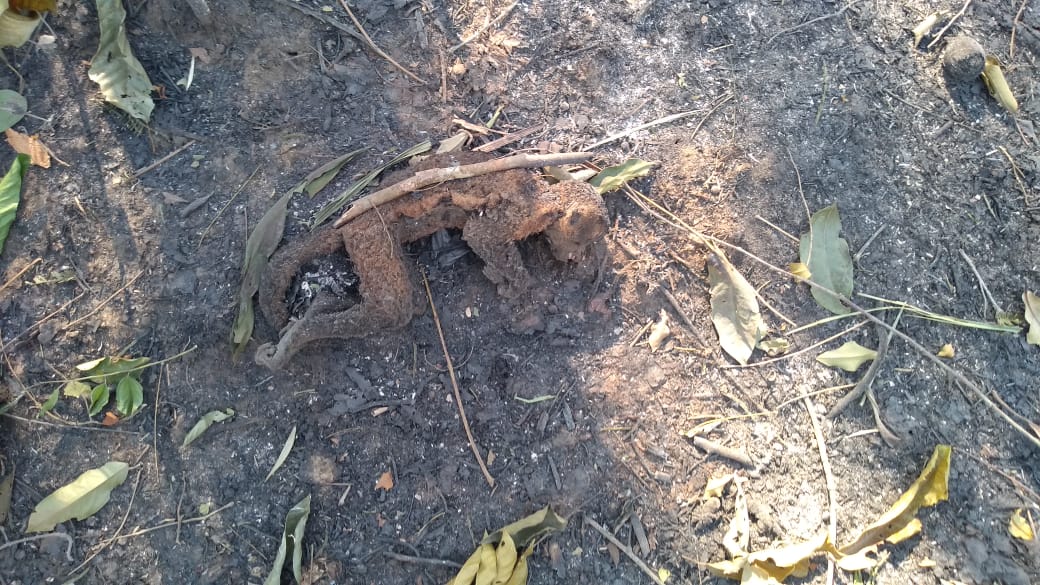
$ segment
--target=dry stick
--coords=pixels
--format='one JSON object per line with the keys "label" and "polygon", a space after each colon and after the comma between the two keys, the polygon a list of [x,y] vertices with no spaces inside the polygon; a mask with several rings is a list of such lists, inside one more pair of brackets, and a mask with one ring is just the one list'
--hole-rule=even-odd
{"label": "dry stick", "polygon": [[38,320],[28,328],[17,335],[6,343],[0,341],[0,344],[4,345],[5,347],[13,344],[19,339],[37,329],[40,325],[61,312],[77,301],[85,295],[87,291],[84,291],[54,311],[46,315],[42,318]]}
{"label": "dry stick", "polygon": [[364,42],[365,40],[357,31],[343,24],[337,20],[315,10],[310,9],[290,0],[274,0],[283,5],[296,10],[306,15],[316,19],[349,35],[360,41]]}
{"label": "dry stick", "polygon": [[490,474],[477,447],[470,428],[457,382],[452,361],[447,346],[437,311],[432,298],[432,293],[426,277],[423,273],[423,282],[427,295],[432,314],[442,348],[453,390],[464,429],[471,449],[486,480],[493,489],[495,485],[494,479]]}
{"label": "dry stick", "polygon": [[833,13],[811,19],[796,26],[781,30],[770,37],[765,44],[769,44],[778,37],[787,34],[791,33],[821,21],[842,15],[847,10],[860,1],[858,0],[853,0],[837,11]]}
{"label": "dry stick", "polygon": [[79,430],[140,436],[144,433],[134,431],[130,431],[101,426],[100,423],[90,424],[85,423],[81,424],[68,423],[64,424],[49,422],[43,420],[24,418],[8,413],[2,413],[0,416],[28,424],[66,429]]}
{"label": "dry stick", "polygon": [[227,203],[220,209],[203,232],[196,247],[196,253],[200,249],[205,238],[216,222],[223,214],[242,191],[249,182],[257,173],[261,167],[259,164],[250,175],[242,183],[229,199]]}
{"label": "dry stick", "polygon": [[[653,127],[665,124],[694,115],[701,110],[691,110],[674,114],[649,122],[610,136],[585,147],[581,150],[588,151],[626,137],[636,132]],[[707,119],[724,104],[733,98],[733,94],[727,94],[716,104],[708,111],[692,132],[686,139],[692,139]]]}
{"label": "dry stick", "polygon": [[[836,507],[837,503],[836,484],[831,468],[821,427],[811,398],[807,396],[802,399],[808,413],[818,448],[827,488],[828,496],[828,513],[829,517],[828,530],[828,535],[831,542],[836,542]],[[828,554],[827,584],[834,584],[834,561]]]}
{"label": "dry stick", "polygon": [[738,463],[748,468],[754,469],[756,466],[755,462],[746,454],[736,449],[724,446],[699,436],[695,436],[693,440],[694,445],[710,454],[714,454]]}
{"label": "dry stick", "polygon": [[986,284],[971,258],[961,248],[959,252],[961,256],[969,266],[976,277],[979,283],[980,288],[984,298],[983,311],[983,318],[985,318],[987,302],[992,305],[997,315],[1004,312],[1001,306],[995,301]]}
{"label": "dry stick", "polygon": [[886,227],[886,225],[882,225],[874,232],[853,256],[853,261],[858,264],[861,258],[864,254],[867,249]]}
{"label": "dry stick", "polygon": [[340,217],[333,226],[337,228],[367,211],[430,185],[451,180],[468,178],[501,171],[520,168],[533,168],[545,166],[557,166],[584,162],[591,158],[593,154],[580,152],[543,155],[520,154],[473,164],[421,171],[402,181],[358,199]]}
{"label": "dry stick", "polygon": [[180,524],[184,524],[202,522],[234,505],[234,502],[231,502],[204,515],[179,521],[175,520],[162,523],[148,528],[138,529],[130,533],[123,535],[117,537],[117,541],[137,537],[155,531],[171,527]]}
{"label": "dry stick", "polygon": [[134,178],[138,178],[156,168],[196,143],[196,140],[190,140],[190,141],[154,162],[133,172]]}
{"label": "dry stick", "polygon": [[800,243],[799,239],[768,220],[764,218],[760,215],[756,215],[755,218],[760,221],[764,223],[796,244]]}
{"label": "dry stick", "polygon": [[118,295],[134,284],[139,277],[144,273],[145,269],[142,269],[125,284],[99,303],[91,310],[81,317],[72,321],[60,328],[62,331],[70,329],[92,316]]}
{"label": "dry stick", "polygon": [[37,258],[28,264],[20,270],[14,275],[2,284],[0,284],[0,293],[9,286],[20,278],[20,277],[34,266],[42,261],[42,258]]}
{"label": "dry stick", "polygon": [[488,21],[481,27],[471,35],[456,45],[452,46],[449,50],[450,53],[454,53],[459,49],[476,39],[491,27],[496,25],[508,16],[520,1],[517,0],[508,6],[497,16],[495,18]]}
{"label": "dry stick", "polygon": [[457,569],[462,567],[462,565],[453,561],[444,559],[428,558],[401,554],[389,551],[384,551],[384,556],[388,558],[402,562],[408,562],[413,563],[447,567]]}
{"label": "dry stick", "polygon": [[540,131],[544,129],[544,124],[539,124],[531,127],[504,135],[499,138],[485,144],[479,146],[473,149],[474,151],[485,152],[491,152]]}
{"label": "dry stick", "polygon": [[950,21],[940,30],[932,41],[925,48],[930,49],[938,43],[938,42],[947,31],[960,17],[964,15],[972,1],[973,0],[966,0],[960,11],[952,17]]}
{"label": "dry stick", "polygon": [[[833,295],[840,301],[875,324],[880,326],[907,343],[918,353],[963,386],[970,389],[992,410],[1038,449],[1040,449],[1040,437],[1035,436],[1019,424],[1000,408],[974,383],[963,374],[949,365],[907,334],[901,332],[874,316],[867,310],[843,295],[810,280],[801,279],[784,269],[780,268],[743,248],[720,239],[699,232],[646,196],[639,193],[644,204],[656,209],[650,213],[666,223],[687,231],[694,241],[703,245],[713,244],[736,251],[757,262],[764,267],[772,271],[804,283],[811,287]],[[670,214],[674,219],[666,218],[665,213]]]}
{"label": "dry stick", "polygon": [[1013,21],[1011,29],[1009,48],[1009,53],[1008,57],[1009,61],[1014,58],[1016,29],[1021,21],[1022,14],[1023,14],[1029,0],[1023,0],[1017,13]]}
{"label": "dry stick", "polygon": [[398,63],[375,44],[369,36],[363,27],[344,0],[340,0],[340,3],[367,44],[373,51],[386,60],[396,68],[419,83],[425,86],[429,84],[425,81]]}
{"label": "dry stick", "polygon": [[66,533],[55,532],[45,534],[32,536],[10,541],[0,546],[0,551],[28,542],[54,537],[63,539],[67,541],[66,557],[69,562],[73,562],[71,552],[74,541],[72,537]]}
{"label": "dry stick", "polygon": [[830,410],[826,415],[826,418],[833,419],[852,403],[857,400],[866,392],[870,389],[873,382],[888,351],[892,335],[880,329],[878,329],[879,345],[876,351],[876,355],[864,375],[856,384],[853,389],[840,399]]}
{"label": "dry stick", "polygon": [[621,542],[609,531],[595,521],[585,515],[584,520],[584,524],[592,528],[601,534],[605,539],[616,547],[636,564],[640,570],[644,572],[657,585],[665,585],[656,572],[655,572],[628,547]]}

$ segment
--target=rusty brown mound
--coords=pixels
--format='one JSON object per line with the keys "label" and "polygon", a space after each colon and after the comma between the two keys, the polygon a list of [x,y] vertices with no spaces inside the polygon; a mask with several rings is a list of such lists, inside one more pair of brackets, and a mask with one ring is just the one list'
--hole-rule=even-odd
{"label": "rusty brown mound", "polygon": [[[531,280],[515,243],[539,232],[547,237],[555,257],[563,261],[575,259],[606,233],[609,221],[603,199],[586,183],[570,181],[551,185],[527,170],[517,169],[444,183],[401,198],[363,214],[338,229],[327,227],[287,246],[273,256],[264,275],[260,291],[260,305],[267,319],[279,329],[287,324],[289,316],[285,300],[291,280],[304,263],[344,249],[352,261],[360,281],[361,302],[348,308],[336,307],[326,299],[314,303],[304,316],[286,329],[277,344],[265,344],[258,349],[255,362],[273,369],[281,368],[303,346],[320,339],[361,337],[374,332],[406,325],[415,313],[415,286],[401,245],[428,236],[442,228],[462,230],[462,238],[485,263],[484,274],[498,286],[499,294],[513,298],[526,290]],[[480,162],[494,157],[485,153],[467,152],[432,156],[413,169],[391,175],[386,184],[393,184],[417,171]]]}

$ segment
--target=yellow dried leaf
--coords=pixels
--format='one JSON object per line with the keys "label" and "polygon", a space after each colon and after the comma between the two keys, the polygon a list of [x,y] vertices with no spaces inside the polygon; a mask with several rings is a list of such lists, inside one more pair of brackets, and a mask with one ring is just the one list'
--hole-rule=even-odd
{"label": "yellow dried leaf", "polygon": [[915,482],[900,497],[892,507],[874,523],[863,530],[859,536],[850,543],[840,548],[841,554],[852,555],[867,547],[878,543],[902,532],[916,519],[917,511],[923,507],[929,507],[948,498],[948,484],[951,450],[949,445],[937,445],[930,459]]}
{"label": "yellow dried leaf", "polygon": [[796,278],[808,280],[812,276],[809,270],[807,265],[801,262],[797,262],[789,264],[789,270]]}
{"label": "yellow dried leaf", "polygon": [[808,574],[810,560],[812,556],[828,548],[829,543],[827,533],[821,532],[811,540],[781,548],[769,549],[752,553],[747,558],[748,565],[755,568],[777,582],[781,582],[789,576],[804,577]]}
{"label": "yellow dried leaf", "polygon": [[734,474],[730,473],[722,476],[710,478],[707,483],[704,491],[703,498],[706,499],[713,497],[721,497],[726,487],[734,478]]}
{"label": "yellow dried leaf", "polygon": [[942,346],[941,349],[937,352],[937,356],[943,358],[953,358],[955,355],[955,351],[952,344],[947,343]]}
{"label": "yellow dried leaf", "polygon": [[739,580],[747,562],[746,557],[741,557],[731,560],[725,560],[712,563],[708,563],[704,565],[712,575],[730,579]]}
{"label": "yellow dried leaf", "polygon": [[495,583],[505,583],[513,572],[518,557],[516,549],[512,539],[508,533],[504,532],[501,540],[495,550],[497,570],[496,573]]}
{"label": "yellow dried leaf", "polygon": [[8,128],[5,132],[8,142],[15,151],[19,153],[29,155],[31,164],[44,168],[49,168],[51,164],[50,159],[49,151],[45,145],[35,136],[30,136]]}
{"label": "yellow dried leaf", "polygon": [[1004,108],[1013,114],[1018,113],[1018,103],[1004,76],[998,59],[991,55],[987,55],[982,75],[985,82],[990,92]]}
{"label": "yellow dried leaf", "polygon": [[1023,541],[1032,541],[1035,536],[1028,520],[1023,514],[1023,509],[1018,507],[1012,514],[1009,521],[1009,531],[1012,536]]}
{"label": "yellow dried leaf", "polygon": [[919,519],[914,517],[908,524],[885,539],[888,542],[892,544],[897,544],[920,533],[923,527]]}
{"label": "yellow dried leaf", "polygon": [[928,569],[936,567],[937,565],[936,561],[929,558],[925,558],[918,561],[918,567],[924,569]]}
{"label": "yellow dried leaf", "polygon": [[841,570],[849,572],[862,571],[866,571],[874,569],[878,561],[868,556],[868,554],[876,554],[876,547],[871,546],[851,555],[842,556],[836,560],[836,564]]}

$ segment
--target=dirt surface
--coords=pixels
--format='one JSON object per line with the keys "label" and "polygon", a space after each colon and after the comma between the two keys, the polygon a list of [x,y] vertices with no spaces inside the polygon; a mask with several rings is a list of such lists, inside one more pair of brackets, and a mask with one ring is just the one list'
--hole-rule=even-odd
{"label": "dirt surface", "polygon": [[[38,404],[80,361],[122,353],[162,359],[194,351],[146,372],[144,412],[113,427],[88,426],[85,405],[67,397],[47,417],[25,396],[4,417],[0,450],[16,477],[5,535],[14,541],[37,501],[82,472],[114,459],[134,464],[128,480],[95,516],[58,527],[73,538],[71,563],[58,537],[0,549],[0,583],[29,585],[80,576],[78,583],[262,583],[270,568],[288,508],[310,493],[313,508],[303,541],[307,583],[443,583],[452,569],[426,560],[463,561],[486,532],[551,504],[571,522],[533,555],[530,583],[647,583],[652,581],[584,522],[587,517],[608,527],[651,567],[671,571],[670,583],[714,582],[700,563],[721,559],[734,497],[701,500],[707,478],[736,470],[745,476],[753,549],[811,538],[835,518],[841,543],[883,512],[915,478],[937,443],[954,446],[949,501],[922,512],[923,534],[885,549],[887,560],[868,583],[1027,583],[1040,581],[1039,547],[1010,537],[1007,518],[1019,507],[1040,518],[1040,452],[971,392],[896,338],[873,383],[880,417],[903,441],[892,447],[881,440],[869,404],[854,404],[833,420],[822,417],[859,377],[817,364],[817,349],[757,367],[736,370],[719,348],[709,316],[704,249],[618,192],[609,195],[608,260],[591,276],[554,260],[544,239],[524,243],[523,257],[544,293],[534,300],[545,319],[533,334],[510,329],[518,308],[501,301],[474,254],[442,263],[428,241],[407,249],[426,269],[475,438],[496,484],[489,488],[468,447],[429,310],[400,330],[308,346],[274,375],[247,357],[278,333],[261,320],[243,360],[233,360],[229,343],[246,237],[266,209],[313,168],[355,147],[369,148],[319,198],[294,197],[285,238],[300,238],[312,213],[359,175],[419,141],[449,137],[456,117],[509,132],[545,123],[543,130],[507,148],[581,148],[629,128],[684,111],[692,114],[595,148],[603,165],[638,156],[661,164],[635,186],[693,226],[781,267],[797,259],[796,236],[808,228],[798,182],[811,211],[836,203],[856,262],[856,291],[906,301],[944,315],[993,321],[979,278],[1005,312],[1022,313],[1022,291],[1040,289],[1040,153],[1033,121],[1040,117],[1040,6],[1035,2],[974,2],[932,50],[912,50],[910,30],[933,10],[959,11],[962,2],[779,2],[750,0],[585,2],[522,0],[499,21],[510,2],[360,1],[351,5],[376,43],[427,83],[421,86],[364,46],[340,5],[299,2],[342,30],[280,2],[211,2],[213,27],[202,26],[184,2],[130,2],[129,41],[154,82],[166,88],[146,131],[102,103],[86,72],[98,38],[94,4],[62,0],[49,22],[57,43],[4,51],[24,75],[31,112],[18,129],[39,135],[68,166],[29,170],[20,211],[0,260],[0,284],[37,262],[0,292],[3,385],[15,396],[25,387]],[[1002,401],[1020,424],[1040,423],[1038,349],[1019,336],[952,327],[903,316],[899,328],[931,350],[952,343],[957,355],[946,362]],[[979,77],[957,82],[942,71],[942,49],[954,34],[969,34],[1002,60],[1021,111],[1012,117],[988,94]],[[806,289],[739,252],[730,259],[778,313],[801,325],[825,317]],[[731,417],[706,437],[749,455],[753,469],[703,451],[681,433],[713,416]],[[237,414],[182,451],[183,436],[204,412],[231,407]],[[848,319],[791,335],[792,350],[804,349],[849,327]],[[646,346],[644,327],[665,311],[673,334],[655,353]],[[836,501],[831,502],[808,408],[820,418]],[[868,325],[824,345],[828,350],[849,339],[876,348],[879,334]],[[283,469],[264,481],[292,428],[300,433]],[[205,48],[189,91],[175,83],[188,72],[192,48]],[[62,284],[32,284],[65,266],[77,277]],[[192,140],[194,145],[138,177],[133,173]],[[820,558],[804,581],[826,582],[828,564]],[[793,328],[767,310],[762,314],[775,333]],[[393,489],[374,489],[384,471],[393,474]],[[185,521],[228,504],[203,523]]]}

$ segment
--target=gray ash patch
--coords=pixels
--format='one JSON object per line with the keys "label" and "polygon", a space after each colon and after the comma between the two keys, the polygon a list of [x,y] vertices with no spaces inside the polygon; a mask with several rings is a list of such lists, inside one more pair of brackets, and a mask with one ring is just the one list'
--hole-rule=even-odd
{"label": "gray ash patch", "polygon": [[327,257],[319,259],[307,264],[294,280],[288,300],[290,308],[290,314],[295,318],[302,316],[318,296],[323,295],[341,299],[345,299],[357,296],[359,280],[350,262],[344,258]]}

